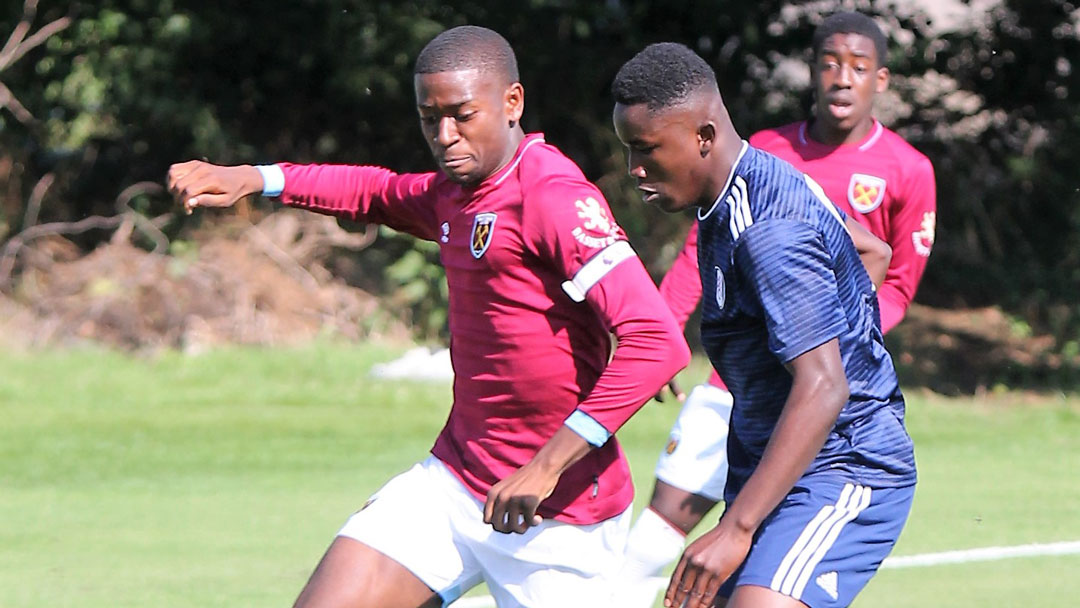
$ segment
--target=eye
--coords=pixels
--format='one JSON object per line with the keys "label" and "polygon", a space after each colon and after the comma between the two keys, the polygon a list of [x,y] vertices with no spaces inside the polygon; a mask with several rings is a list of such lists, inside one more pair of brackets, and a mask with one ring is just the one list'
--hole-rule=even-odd
{"label": "eye", "polygon": [[465,111],[467,112],[462,112],[458,114],[455,118],[458,122],[466,122],[470,120],[475,117],[476,113],[475,111]]}
{"label": "eye", "polygon": [[421,115],[420,119],[422,124],[426,126],[432,126],[437,125],[438,117],[433,115]]}

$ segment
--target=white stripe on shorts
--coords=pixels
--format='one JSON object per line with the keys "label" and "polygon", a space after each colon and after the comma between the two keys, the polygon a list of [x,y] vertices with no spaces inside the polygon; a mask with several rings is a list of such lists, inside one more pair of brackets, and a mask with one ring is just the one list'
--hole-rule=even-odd
{"label": "white stripe on shorts", "polygon": [[799,600],[811,575],[830,547],[834,544],[844,525],[853,520],[870,504],[871,488],[846,484],[836,504],[826,506],[809,522],[782,561],[771,583],[772,589]]}

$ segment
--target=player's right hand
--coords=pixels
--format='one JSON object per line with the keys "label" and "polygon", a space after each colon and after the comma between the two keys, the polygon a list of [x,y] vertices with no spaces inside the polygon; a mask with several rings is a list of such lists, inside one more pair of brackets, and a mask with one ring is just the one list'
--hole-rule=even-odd
{"label": "player's right hand", "polygon": [[667,608],[709,608],[713,606],[720,587],[747,557],[754,534],[739,530],[733,526],[727,526],[722,517],[720,524],[691,543],[684,552],[670,580],[663,603]]}
{"label": "player's right hand", "polygon": [[167,183],[170,193],[189,215],[195,207],[229,207],[245,196],[262,192],[264,184],[261,173],[252,165],[226,166],[216,165],[201,161],[189,161],[172,165],[167,173]]}

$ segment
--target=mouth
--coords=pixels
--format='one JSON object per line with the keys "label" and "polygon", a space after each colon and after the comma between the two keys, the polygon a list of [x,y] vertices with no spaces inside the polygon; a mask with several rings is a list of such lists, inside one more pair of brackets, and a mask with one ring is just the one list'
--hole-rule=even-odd
{"label": "mouth", "polygon": [[844,99],[830,99],[828,105],[829,113],[839,119],[843,119],[852,115],[854,111],[854,105],[851,101]]}
{"label": "mouth", "polygon": [[638,186],[638,190],[644,202],[651,204],[656,202],[660,197],[660,193],[653,188],[645,186]]}
{"label": "mouth", "polygon": [[469,162],[470,158],[467,156],[456,156],[454,157],[444,157],[439,160],[441,164],[448,169],[457,169]]}

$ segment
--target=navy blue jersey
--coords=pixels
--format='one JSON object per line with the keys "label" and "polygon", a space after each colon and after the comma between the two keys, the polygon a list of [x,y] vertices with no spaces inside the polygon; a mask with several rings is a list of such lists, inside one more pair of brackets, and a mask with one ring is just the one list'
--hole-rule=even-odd
{"label": "navy blue jersey", "polygon": [[824,446],[806,473],[834,472],[854,482],[876,487],[898,487],[914,483],[916,475],[911,441],[903,425],[904,403],[890,355],[884,346],[874,289],[844,224],[845,216],[829,201],[814,182],[785,161],[745,144],[714,207],[699,211],[699,266],[703,289],[702,340],[711,361],[735,396],[728,443],[730,470],[725,499],[732,501],[760,460],[793,384],[785,363],[833,339],[837,339],[851,394]]}

